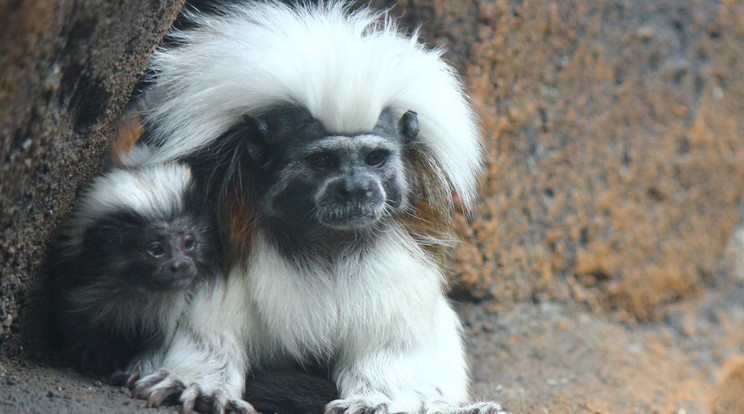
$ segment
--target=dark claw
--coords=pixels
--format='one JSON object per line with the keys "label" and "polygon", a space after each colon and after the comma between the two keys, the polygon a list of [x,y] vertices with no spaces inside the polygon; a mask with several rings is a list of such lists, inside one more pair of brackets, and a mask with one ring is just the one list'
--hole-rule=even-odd
{"label": "dark claw", "polygon": [[172,395],[173,388],[166,389],[155,391],[151,394],[147,401],[146,406],[148,408],[155,408],[161,406],[164,401],[170,396]]}
{"label": "dark claw", "polygon": [[168,373],[164,371],[157,372],[157,376],[152,379],[148,379],[145,383],[139,385],[138,388],[143,388],[151,386],[161,382],[168,376]]}
{"label": "dark claw", "polygon": [[211,413],[213,408],[212,401],[211,397],[203,396],[198,397],[195,402],[195,407],[196,411],[203,413]]}
{"label": "dark claw", "polygon": [[213,401],[212,408],[212,412],[218,414],[225,414],[226,402],[223,398],[219,398],[219,396],[214,396]]}
{"label": "dark claw", "polygon": [[232,411],[241,414],[257,414],[257,412],[253,406],[249,403],[245,401],[240,400],[238,401],[232,401],[228,404],[228,408]]}
{"label": "dark claw", "polygon": [[184,400],[182,404],[181,414],[191,414],[193,411],[195,404],[195,399]]}
{"label": "dark claw", "polygon": [[140,374],[138,373],[133,373],[127,379],[125,384],[127,388],[131,389],[134,385],[140,378]]}
{"label": "dark claw", "polygon": [[140,377],[139,373],[135,373],[129,374],[124,371],[118,370],[111,375],[108,381],[110,385],[117,386],[125,386],[130,389],[132,389],[135,383]]}
{"label": "dark claw", "polygon": [[134,388],[132,391],[131,397],[135,399],[144,399],[143,391],[147,388],[147,385],[143,384]]}

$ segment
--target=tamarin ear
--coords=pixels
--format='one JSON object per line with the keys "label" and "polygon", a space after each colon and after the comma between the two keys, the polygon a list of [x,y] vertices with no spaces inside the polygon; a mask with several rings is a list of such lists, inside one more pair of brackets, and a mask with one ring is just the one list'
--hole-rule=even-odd
{"label": "tamarin ear", "polygon": [[242,117],[244,124],[245,132],[244,143],[247,154],[257,165],[262,165],[266,162],[267,154],[267,144],[266,144],[270,137],[268,124],[260,118],[250,116],[245,113]]}
{"label": "tamarin ear", "polygon": [[419,125],[417,115],[417,113],[409,110],[403,114],[398,124],[399,132],[403,138],[405,144],[410,144],[417,136],[419,132]]}
{"label": "tamarin ear", "polygon": [[256,117],[252,117],[245,113],[242,117],[244,121],[248,125],[250,125],[255,128],[257,132],[258,132],[263,136],[268,136],[269,130],[267,123],[263,119]]}

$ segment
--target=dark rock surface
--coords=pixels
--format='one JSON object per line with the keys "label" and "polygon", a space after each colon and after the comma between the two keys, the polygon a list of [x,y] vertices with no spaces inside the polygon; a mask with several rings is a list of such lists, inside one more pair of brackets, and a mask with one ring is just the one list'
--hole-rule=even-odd
{"label": "dark rock surface", "polygon": [[76,193],[99,169],[107,138],[122,110],[137,78],[144,70],[150,54],[175,17],[183,2],[129,0],[116,2],[102,0],[86,1],[19,0],[0,3],[0,156],[0,333],[6,353],[21,331],[35,329],[17,321],[23,310],[38,307],[38,270],[44,256],[45,246],[75,199]]}

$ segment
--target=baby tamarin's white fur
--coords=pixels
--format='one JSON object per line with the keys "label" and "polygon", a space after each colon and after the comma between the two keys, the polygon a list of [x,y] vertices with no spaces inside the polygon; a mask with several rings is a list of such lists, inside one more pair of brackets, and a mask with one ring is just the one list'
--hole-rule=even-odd
{"label": "baby tamarin's white fur", "polygon": [[413,36],[402,35],[392,20],[364,9],[352,13],[339,2],[292,6],[270,1],[230,5],[216,15],[192,15],[195,28],[171,34],[173,42],[157,51],[151,63],[153,79],[140,102],[155,163],[177,159],[190,163],[215,208],[231,268],[228,277],[213,279],[195,294],[188,318],[178,327],[159,370],[137,382],[135,393],[156,405],[177,394],[187,411],[197,403],[217,412],[225,408],[252,411],[240,398],[248,371],[295,362],[325,366],[338,387],[341,398],[328,404],[327,412],[496,413],[501,409],[495,402],[468,403],[468,378],[459,321],[444,295],[443,252],[451,241],[452,193],[467,205],[474,199],[477,177],[482,168],[482,153],[475,117],[454,71],[441,58],[441,51],[427,49]]}

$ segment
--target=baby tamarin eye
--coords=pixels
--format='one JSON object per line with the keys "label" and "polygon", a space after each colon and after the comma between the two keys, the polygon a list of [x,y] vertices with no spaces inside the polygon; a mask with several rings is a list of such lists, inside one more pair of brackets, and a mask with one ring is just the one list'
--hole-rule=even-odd
{"label": "baby tamarin eye", "polygon": [[148,254],[155,258],[159,258],[163,256],[165,253],[165,249],[161,242],[152,242],[149,247],[148,250]]}
{"label": "baby tamarin eye", "polygon": [[194,250],[196,247],[196,240],[192,237],[194,236],[187,235],[184,240],[183,245],[184,249],[188,251]]}

